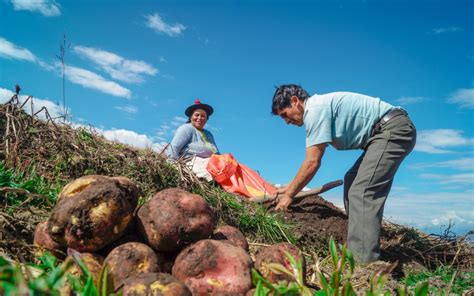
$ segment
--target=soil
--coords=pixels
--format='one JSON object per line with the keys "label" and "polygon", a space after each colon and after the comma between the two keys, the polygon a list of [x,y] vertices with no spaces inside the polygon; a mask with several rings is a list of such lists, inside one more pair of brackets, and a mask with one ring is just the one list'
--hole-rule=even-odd
{"label": "soil", "polygon": [[332,236],[338,243],[345,243],[346,240],[348,223],[346,214],[333,204],[325,200],[319,196],[309,196],[294,203],[290,207],[288,212],[283,213],[284,220],[291,224],[297,225],[297,227],[293,227],[292,234],[298,241],[302,245],[312,248],[322,249],[327,249],[327,238]]}

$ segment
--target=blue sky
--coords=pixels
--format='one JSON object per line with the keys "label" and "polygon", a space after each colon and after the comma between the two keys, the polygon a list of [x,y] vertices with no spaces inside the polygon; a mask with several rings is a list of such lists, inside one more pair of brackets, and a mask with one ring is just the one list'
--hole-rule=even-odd
{"label": "blue sky", "polygon": [[[65,54],[66,72],[66,104],[74,124],[92,125],[106,137],[141,147],[150,146],[156,149],[171,139],[174,131],[184,120],[184,109],[198,98],[216,108],[207,127],[213,132],[220,150],[231,153],[240,161],[259,171],[269,182],[283,184],[290,181],[305,156],[305,129],[285,125],[282,120],[269,114],[274,86],[284,83],[299,83],[312,94],[336,91],[351,91],[370,95],[406,108],[418,128],[418,144],[399,170],[385,209],[385,218],[438,234],[451,221],[455,224],[454,231],[460,234],[474,228],[474,20],[474,1],[144,1],[90,1],[0,0],[0,102],[7,101],[16,83],[22,86],[22,94],[35,96],[35,110],[45,105],[52,114],[60,115],[62,98],[61,68],[57,56],[64,32],[70,45]],[[322,167],[308,187],[314,187],[343,177],[361,151],[338,152],[330,148],[324,157]],[[342,205],[342,191],[340,187],[323,195],[337,205]]]}

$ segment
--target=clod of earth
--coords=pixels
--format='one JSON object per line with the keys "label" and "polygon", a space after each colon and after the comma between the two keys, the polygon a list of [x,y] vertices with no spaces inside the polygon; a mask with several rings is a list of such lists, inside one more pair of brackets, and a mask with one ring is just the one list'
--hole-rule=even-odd
{"label": "clod of earth", "polygon": [[228,225],[224,225],[217,228],[214,232],[211,238],[217,240],[226,240],[231,244],[242,248],[248,252],[249,251],[249,247],[247,239],[245,237],[240,230],[234,227]]}
{"label": "clod of earth", "polygon": [[268,266],[268,264],[273,263],[281,264],[286,268],[291,271],[292,269],[290,262],[285,254],[286,251],[296,260],[294,261],[302,260],[303,274],[307,273],[306,272],[306,266],[304,257],[298,247],[295,246],[289,243],[279,243],[261,249],[257,254],[255,260],[255,267],[262,275],[264,277],[270,281],[275,283],[283,280],[290,281],[295,280],[291,276],[283,273],[278,274],[273,272]]}
{"label": "clod of earth", "polygon": [[114,249],[110,253],[103,262],[108,265],[110,273],[114,282],[114,287],[119,288],[124,282],[129,277],[144,273],[152,273],[161,271],[160,267],[163,261],[161,255],[155,253],[151,248],[144,244],[134,242],[121,245]]}
{"label": "clod of earth", "polygon": [[63,245],[81,252],[92,252],[98,250],[122,236],[132,219],[134,210],[137,204],[138,198],[137,194],[138,190],[128,178],[120,177],[113,178],[104,176],[88,175],[77,179],[65,186],[59,196],[59,200],[48,220],[48,230],[53,240]]}
{"label": "clod of earth", "polygon": [[191,296],[192,294],[187,286],[169,274],[163,273],[145,273],[131,277],[124,281],[122,292],[124,296],[146,296],[150,295],[157,296]]}
{"label": "clod of earth", "polygon": [[151,247],[159,251],[170,252],[174,252],[191,243],[203,239],[209,238],[216,226],[216,216],[205,200],[199,195],[190,193],[184,190],[176,188],[161,191],[155,194],[151,199],[141,206],[137,213],[138,227],[141,233]]}
{"label": "clod of earth", "polygon": [[252,288],[251,275],[252,260],[249,255],[241,248],[222,241],[206,239],[199,241],[183,250],[177,257],[171,273],[177,278],[185,283],[191,290],[194,295],[231,295],[244,294]]}

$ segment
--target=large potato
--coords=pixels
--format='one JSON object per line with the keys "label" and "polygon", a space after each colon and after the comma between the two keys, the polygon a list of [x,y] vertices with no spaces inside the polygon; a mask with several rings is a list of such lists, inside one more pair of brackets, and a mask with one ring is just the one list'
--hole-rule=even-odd
{"label": "large potato", "polygon": [[202,239],[209,238],[215,228],[216,220],[214,213],[202,197],[177,188],[172,188],[161,191],[155,194],[150,200],[140,207],[137,214],[137,225],[140,231],[150,246],[159,251],[170,252],[176,251],[188,244]]}
{"label": "large potato", "polygon": [[39,256],[43,255],[44,251],[49,251],[55,256],[60,259],[64,259],[66,253],[65,251],[65,247],[58,243],[53,240],[50,235],[47,228],[47,221],[44,221],[37,224],[34,235],[34,240],[33,245],[39,248],[38,249],[35,255]]}
{"label": "large potato", "polygon": [[190,296],[192,295],[188,287],[184,284],[169,274],[163,273],[146,273],[131,277],[124,281],[124,285],[122,291],[123,296]]}
{"label": "large potato", "polygon": [[285,250],[287,252],[297,261],[301,259],[303,268],[303,274],[305,274],[305,260],[299,248],[289,243],[279,243],[261,249],[257,254],[255,260],[255,268],[267,279],[272,282],[276,283],[283,280],[290,281],[294,281],[294,278],[289,275],[282,273],[278,274],[271,271],[268,267],[268,263],[277,263],[281,264],[289,270],[291,271],[292,269],[290,262],[285,254]]}
{"label": "large potato", "polygon": [[105,259],[104,263],[108,265],[109,271],[113,279],[115,288],[120,287],[127,278],[143,273],[148,273],[159,272],[161,271],[160,267],[163,260],[160,255],[157,255],[151,248],[144,244],[133,242],[121,245],[111,251]]}
{"label": "large potato", "polygon": [[214,232],[212,236],[212,239],[219,240],[226,240],[230,243],[234,245],[242,248],[247,251],[249,250],[249,246],[247,240],[244,235],[240,232],[240,230],[234,227],[228,225],[224,225],[217,228]]}
{"label": "large potato", "polygon": [[252,260],[249,255],[241,248],[225,242],[207,239],[199,241],[183,250],[178,256],[172,270],[172,274],[177,278],[185,283],[191,290],[194,295],[243,295],[252,288],[251,275]]}
{"label": "large potato", "polygon": [[122,235],[132,219],[138,198],[137,194],[138,190],[132,182],[124,177],[111,177],[91,175],[79,178],[65,186],[59,196],[59,200],[48,220],[48,231],[55,242],[82,252],[92,252],[98,250],[109,243],[117,239]]}

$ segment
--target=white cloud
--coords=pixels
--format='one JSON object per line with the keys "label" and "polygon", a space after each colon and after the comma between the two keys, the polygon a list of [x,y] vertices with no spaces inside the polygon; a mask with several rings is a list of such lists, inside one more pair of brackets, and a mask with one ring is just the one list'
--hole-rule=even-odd
{"label": "white cloud", "polygon": [[459,104],[461,107],[470,109],[474,109],[474,88],[466,89],[462,88],[457,90],[452,94],[451,94],[447,101],[454,104]]}
{"label": "white cloud", "polygon": [[169,125],[173,127],[178,127],[187,122],[188,118],[180,116],[175,116],[172,121],[169,122]]}
{"label": "white cloud", "polygon": [[162,56],[160,56],[159,59],[159,61],[163,63],[167,63],[168,62],[166,58]]}
{"label": "white cloud", "polygon": [[[71,66],[66,66],[66,78],[73,83],[81,85],[87,88],[98,90],[105,93],[120,97],[131,98],[131,92],[129,89],[125,88],[113,81],[108,80],[97,74],[88,70]],[[61,65],[59,62],[53,65],[43,62],[27,49],[19,47],[10,42],[5,39],[0,37],[0,57],[12,59],[18,59],[36,63],[46,70],[60,73]],[[141,68],[141,63],[134,64],[133,61],[128,61],[126,68],[131,69],[132,72],[139,73]]]}
{"label": "white cloud", "polygon": [[58,4],[53,0],[11,0],[14,9],[17,10],[38,11],[45,16],[59,16],[61,13],[59,8],[59,4]]}
{"label": "white cloud", "polygon": [[429,33],[437,35],[445,33],[453,33],[462,31],[462,29],[458,27],[441,27],[439,28],[435,28]]}
{"label": "white cloud", "polygon": [[433,168],[445,168],[459,170],[473,170],[474,172],[474,157],[467,157],[463,158],[444,161],[428,163],[420,163],[409,166],[412,168],[418,169]]}
{"label": "white cloud", "polygon": [[175,37],[181,35],[182,33],[186,28],[184,25],[178,23],[173,25],[170,25],[164,22],[160,15],[158,13],[154,13],[156,14],[146,16],[146,25],[157,32],[160,32],[168,35],[172,37]]}
{"label": "white cloud", "polygon": [[444,185],[460,184],[463,185],[474,185],[474,173],[462,173],[460,174],[453,174],[449,175],[441,174],[421,174],[420,177],[424,179],[428,179],[433,181],[433,183]]}
{"label": "white cloud", "polygon": [[146,135],[137,133],[133,131],[122,129],[112,129],[110,130],[98,130],[98,132],[104,136],[108,140],[117,142],[129,145],[133,147],[140,148],[140,149],[149,148],[154,144],[152,139]]}
{"label": "white cloud", "polygon": [[401,97],[395,101],[397,104],[404,105],[414,104],[426,101],[428,99],[424,97]]}
{"label": "white cloud", "polygon": [[437,129],[433,130],[426,130],[418,132],[417,143],[415,149],[416,151],[436,154],[449,153],[453,151],[444,149],[448,147],[471,146],[474,144],[474,139],[470,138],[467,138],[462,135],[463,131],[459,130],[447,129]]}
{"label": "white cloud", "polygon": [[1,57],[9,59],[14,59],[23,60],[31,62],[36,62],[37,60],[36,56],[28,50],[29,49],[19,47],[5,39],[1,37],[0,38],[0,57]]}
{"label": "white cloud", "polygon": [[[29,101],[23,106],[23,110],[30,115],[35,113],[41,109],[42,107],[46,107],[51,117],[54,118],[61,116],[63,110],[62,106],[57,104],[50,100],[33,97],[33,107]],[[5,103],[11,99],[14,94],[14,92],[4,88],[0,88],[0,102],[1,104]],[[20,95],[19,100],[20,104],[26,101],[29,95]],[[46,113],[43,111],[36,115],[41,119],[46,120]],[[67,112],[70,113],[70,111]]]}
{"label": "white cloud", "polygon": [[395,222],[416,227],[420,229],[435,230],[440,230],[448,225],[449,220],[455,223],[454,230],[459,229],[466,231],[474,226],[474,196],[472,191],[466,191],[464,192],[436,192],[414,193],[408,192],[401,194],[394,194],[389,196],[386,203],[384,216]]}
{"label": "white cloud", "polygon": [[66,78],[72,82],[80,85],[84,87],[94,89],[110,95],[116,96],[120,97],[131,98],[131,91],[128,89],[123,87],[115,82],[108,80],[97,74],[88,70],[80,68],[70,66],[66,66]]}
{"label": "white cloud", "polygon": [[131,130],[119,129],[102,130],[98,129],[97,132],[103,135],[107,140],[117,142],[131,146],[139,149],[143,149],[148,148],[160,153],[167,147],[168,143],[164,142],[155,142],[154,139],[145,134],[139,134]]}
{"label": "white cloud", "polygon": [[167,121],[159,126],[156,130],[156,138],[163,142],[167,142],[171,141],[172,136],[173,137],[174,133],[178,127],[187,122],[188,118],[180,116],[176,116],[171,120]]}
{"label": "white cloud", "polygon": [[137,60],[128,60],[114,53],[94,48],[81,46],[75,46],[73,51],[77,54],[88,59],[99,66],[113,78],[125,82],[132,83],[143,82],[143,75],[149,75],[153,76],[159,73],[157,69],[143,61]]}
{"label": "white cloud", "polygon": [[126,112],[126,113],[135,114],[138,112],[138,108],[136,106],[128,105],[126,106],[115,106],[116,109]]}

